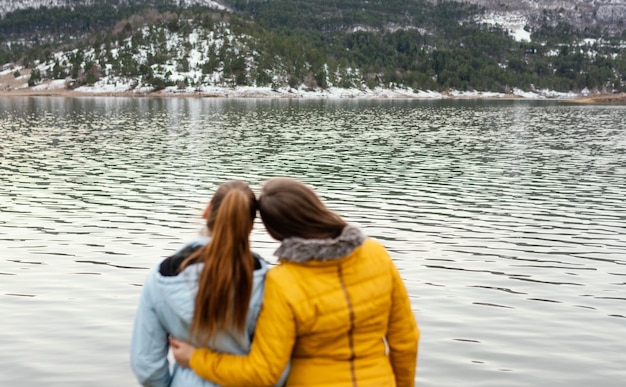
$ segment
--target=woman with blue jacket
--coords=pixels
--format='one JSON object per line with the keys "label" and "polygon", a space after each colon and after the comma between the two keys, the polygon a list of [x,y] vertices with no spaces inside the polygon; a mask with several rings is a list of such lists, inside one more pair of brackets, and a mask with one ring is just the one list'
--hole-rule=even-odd
{"label": "woman with blue jacket", "polygon": [[[145,282],[135,319],[131,343],[131,368],[142,386],[169,386],[176,387],[213,386],[217,385],[200,378],[191,370],[174,365],[171,369],[168,358],[169,346],[167,337],[172,336],[193,342],[196,346],[210,348],[216,351],[243,355],[249,351],[257,318],[262,304],[267,263],[259,256],[250,252],[249,237],[257,211],[257,204],[254,194],[246,183],[239,181],[229,181],[220,186],[211,200],[204,215],[210,236],[201,238],[187,245],[151,270]],[[275,385],[282,385],[284,377]]]}

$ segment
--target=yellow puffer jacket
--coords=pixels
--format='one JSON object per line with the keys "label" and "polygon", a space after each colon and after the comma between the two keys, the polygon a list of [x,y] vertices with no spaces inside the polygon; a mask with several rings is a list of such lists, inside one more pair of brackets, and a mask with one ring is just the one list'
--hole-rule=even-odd
{"label": "yellow puffer jacket", "polygon": [[217,354],[205,349],[195,349],[190,362],[191,366],[200,376],[226,386],[259,386],[272,385],[279,377],[290,359],[292,364],[286,386],[373,386],[414,386],[419,332],[404,285],[398,271],[382,245],[365,237],[356,227],[348,226],[338,238],[327,240],[286,239],[277,251],[282,263],[269,271],[266,280],[264,303],[257,325],[251,351],[248,356]]}

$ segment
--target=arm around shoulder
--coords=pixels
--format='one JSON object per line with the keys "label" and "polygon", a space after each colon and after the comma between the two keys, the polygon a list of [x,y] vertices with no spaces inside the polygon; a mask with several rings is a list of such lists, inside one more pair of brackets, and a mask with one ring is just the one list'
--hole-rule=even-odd
{"label": "arm around shoulder", "polygon": [[244,356],[216,353],[206,349],[196,349],[191,357],[190,366],[197,374],[204,378],[225,386],[272,386],[278,381],[288,363],[295,342],[296,330],[295,322],[291,307],[288,303],[271,270],[267,277],[263,304],[256,327],[253,343],[249,354]]}

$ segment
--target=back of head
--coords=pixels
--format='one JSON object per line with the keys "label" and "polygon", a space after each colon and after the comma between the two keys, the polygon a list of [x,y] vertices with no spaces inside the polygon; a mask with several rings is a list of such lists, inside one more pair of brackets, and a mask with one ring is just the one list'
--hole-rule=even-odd
{"label": "back of head", "polygon": [[215,192],[210,201],[210,206],[209,211],[206,217],[206,224],[209,231],[213,232],[217,215],[225,196],[230,192],[235,190],[240,192],[248,198],[250,205],[248,209],[251,220],[254,221],[255,217],[256,217],[257,205],[255,196],[248,184],[243,181],[237,180],[230,180],[221,184]]}
{"label": "back of head", "polygon": [[253,281],[254,262],[250,248],[249,237],[257,211],[257,202],[253,192],[246,183],[239,181],[229,181],[221,185],[215,193],[210,203],[210,211],[207,217],[207,226],[211,234],[211,241],[200,250],[187,259],[183,267],[193,263],[204,263],[199,281],[190,333],[202,344],[207,344],[217,331],[233,327],[241,331],[244,330]]}
{"label": "back of head", "polygon": [[264,224],[269,234],[274,238],[281,241],[290,237],[298,237],[306,239],[317,239],[334,238],[340,235],[347,224],[344,220],[325,206],[318,197],[315,192],[304,184],[296,180],[288,178],[273,178],[266,181],[259,197],[259,211]]}

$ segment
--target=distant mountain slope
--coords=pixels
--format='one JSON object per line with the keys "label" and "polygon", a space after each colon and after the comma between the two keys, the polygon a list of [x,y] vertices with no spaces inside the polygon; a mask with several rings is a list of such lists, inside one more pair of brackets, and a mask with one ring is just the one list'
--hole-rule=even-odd
{"label": "distant mountain slope", "polygon": [[[562,22],[567,23],[580,30],[598,28],[614,33],[626,30],[626,0],[447,0],[477,5],[485,9],[488,21],[494,14],[501,19],[523,20],[529,27],[534,29],[544,25],[555,26]],[[273,0],[269,2],[264,0],[116,0],[120,4],[167,4],[186,7],[197,5],[223,9],[230,7],[248,12],[256,18],[255,10],[275,7],[274,3],[281,3],[287,13],[282,18],[288,18],[304,12],[312,7],[323,6],[327,13],[320,15],[325,19],[336,19],[338,13],[351,13],[356,23],[364,20],[358,16],[365,9],[375,10],[378,4],[387,4],[391,2],[359,1],[350,0],[332,1],[310,0],[306,1],[290,0]],[[72,6],[97,4],[99,0],[0,0],[0,16],[16,10],[28,8]],[[420,2],[417,0],[398,2],[397,12],[390,22],[402,24],[407,21],[407,14]],[[435,3],[439,0],[427,0]]]}
{"label": "distant mountain slope", "polygon": [[454,0],[456,1],[474,4],[485,8],[488,12],[513,17],[524,17],[530,27],[537,28],[544,24],[555,26],[563,22],[567,23],[580,30],[598,28],[612,32],[620,32],[626,28],[626,0],[576,0],[572,1],[560,0]]}
{"label": "distant mountain slope", "polygon": [[[222,0],[218,3],[196,0],[66,0],[62,6],[47,8],[54,0],[13,2],[17,6],[45,6],[12,11],[0,19],[0,66],[17,79],[29,73],[28,84],[36,88],[41,82],[56,81],[68,88],[96,85],[100,87],[125,87],[140,90],[158,90],[168,87],[202,89],[210,86],[237,87],[306,88],[312,90],[327,90],[331,88],[385,89],[488,91],[509,93],[513,90],[553,90],[561,92],[626,92],[626,31],[617,27],[611,35],[602,27],[577,29],[566,23],[552,24],[552,13],[566,14],[566,8],[540,10],[544,21],[534,26],[529,20],[541,2],[499,0],[496,11],[480,8],[486,3],[473,0],[475,4],[448,0]],[[607,4],[586,0],[585,4],[593,7]],[[612,6],[622,5],[623,1],[613,0]]]}
{"label": "distant mountain slope", "polygon": [[[0,0],[0,16],[21,9],[32,8],[36,9],[41,7],[45,7],[49,8],[54,7],[89,5],[97,4],[100,0]],[[227,9],[223,5],[218,2],[211,0],[140,0],[118,0],[117,3],[143,3],[147,4],[156,3],[169,3],[173,5],[179,5],[184,7],[196,5],[211,7],[218,9]]]}

